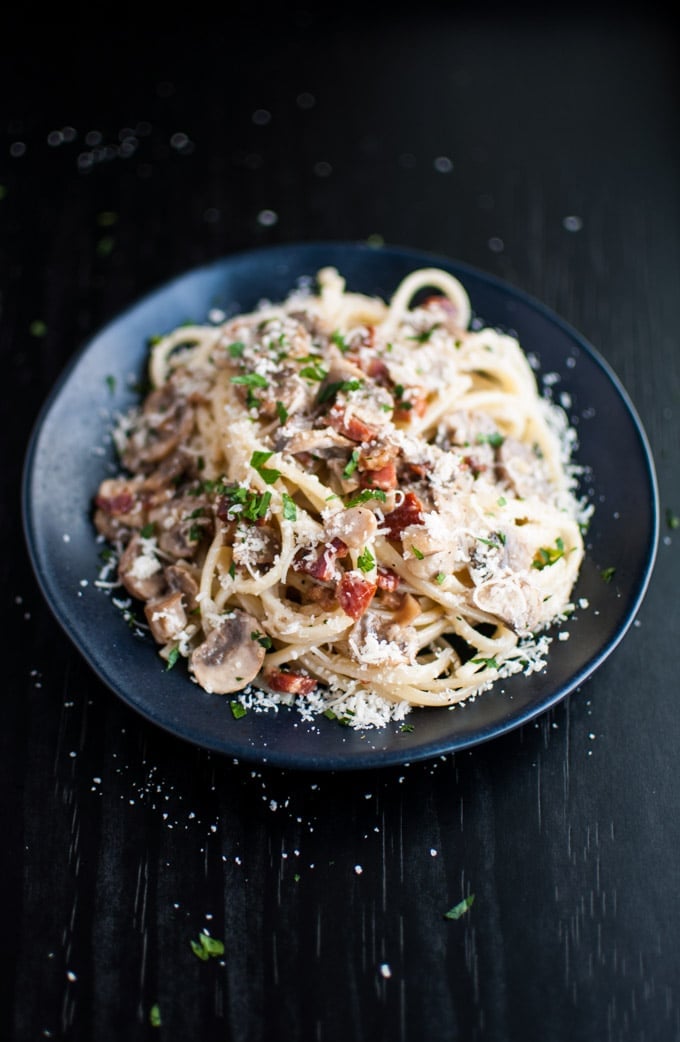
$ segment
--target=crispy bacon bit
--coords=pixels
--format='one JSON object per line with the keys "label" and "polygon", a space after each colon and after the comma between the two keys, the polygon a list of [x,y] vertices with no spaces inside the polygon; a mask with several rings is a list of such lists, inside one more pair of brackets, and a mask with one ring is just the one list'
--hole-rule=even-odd
{"label": "crispy bacon bit", "polygon": [[400,581],[399,575],[390,569],[379,565],[377,573],[377,584],[378,588],[384,591],[392,592],[396,591],[399,585]]}
{"label": "crispy bacon bit", "polygon": [[377,434],[376,429],[369,426],[351,412],[348,417],[346,407],[336,402],[329,411],[327,419],[330,426],[353,441],[359,443],[371,440]]}
{"label": "crispy bacon bit", "polygon": [[364,614],[375,594],[378,585],[368,581],[354,572],[346,572],[338,585],[337,592],[338,603],[344,612],[356,621]]}
{"label": "crispy bacon bit", "polygon": [[396,467],[394,461],[390,461],[389,463],[379,469],[371,470],[363,470],[360,475],[361,483],[362,488],[370,487],[388,491],[397,487],[397,480]]}
{"label": "crispy bacon bit", "polygon": [[126,490],[112,496],[96,495],[95,500],[96,506],[109,515],[123,515],[129,513],[135,505],[135,498],[131,492]]}
{"label": "crispy bacon bit", "polygon": [[401,398],[396,402],[393,416],[393,422],[410,422],[414,416],[423,417],[427,407],[427,397],[425,391],[421,388],[413,386],[409,388],[407,394]]}
{"label": "crispy bacon bit", "polygon": [[404,529],[411,525],[423,523],[423,505],[420,499],[412,492],[407,492],[402,503],[392,511],[385,516],[382,526],[388,528],[388,537],[394,539],[399,538]]}
{"label": "crispy bacon bit", "polygon": [[457,316],[457,308],[451,299],[443,295],[429,295],[420,305],[422,308],[429,309],[436,307],[440,308],[444,311],[453,316]]}
{"label": "crispy bacon bit", "polygon": [[301,673],[272,669],[265,672],[264,678],[269,687],[278,692],[297,695],[308,695],[317,687],[317,681],[312,677]]}
{"label": "crispy bacon bit", "polygon": [[385,362],[381,359],[377,357],[372,357],[365,368],[367,375],[377,383],[382,386],[387,386],[390,382],[390,377],[388,368]]}
{"label": "crispy bacon bit", "polygon": [[320,581],[328,582],[334,578],[336,560],[346,556],[348,552],[348,547],[340,538],[334,538],[329,543],[325,544],[316,557],[310,557],[308,549],[299,551],[293,563],[293,568],[297,571],[303,572]]}

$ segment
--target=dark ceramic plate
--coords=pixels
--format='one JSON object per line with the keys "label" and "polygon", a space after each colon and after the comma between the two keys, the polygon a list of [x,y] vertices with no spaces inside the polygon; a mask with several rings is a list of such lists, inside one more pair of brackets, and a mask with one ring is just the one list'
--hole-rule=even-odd
{"label": "dark ceramic plate", "polygon": [[[337,243],[316,243],[275,247],[236,254],[183,275],[142,299],[85,344],[61,377],[42,410],[30,442],[25,463],[23,495],[24,526],[31,559],[41,588],[59,623],[104,683],[146,719],[191,743],[247,761],[301,769],[342,770],[386,766],[426,759],[484,742],[520,726],[562,700],[589,677],[620,643],[633,621],[649,582],[658,544],[658,499],[653,463],[643,429],[628,396],[610,367],[577,332],[535,300],[498,280],[456,262],[410,250]],[[414,729],[404,734],[399,724],[360,733],[323,718],[307,725],[293,708],[234,719],[227,698],[205,693],[190,680],[182,664],[167,672],[150,637],[135,637],[113,600],[94,585],[102,563],[91,521],[91,497],[115,460],[110,438],[111,416],[134,402],[131,378],[145,373],[148,338],[188,321],[205,321],[214,307],[230,314],[253,309],[261,299],[282,300],[300,276],[312,276],[326,264],[337,267],[350,289],[388,298],[405,275],[418,266],[439,266],[459,277],[470,295],[474,314],[487,324],[512,332],[539,363],[538,375],[558,374],[552,393],[568,394],[568,412],[580,436],[577,460],[589,470],[584,490],[597,506],[587,538],[587,555],[574,597],[589,602],[568,623],[569,640],[553,640],[546,670],[528,677],[517,675],[463,708],[415,710],[408,718]],[[625,481],[611,460],[626,459]],[[616,570],[608,583],[601,578],[604,569]]]}

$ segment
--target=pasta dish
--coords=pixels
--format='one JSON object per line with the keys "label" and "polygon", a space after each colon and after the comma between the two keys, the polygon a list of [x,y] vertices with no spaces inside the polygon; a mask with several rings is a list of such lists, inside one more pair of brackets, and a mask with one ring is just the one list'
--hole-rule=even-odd
{"label": "pasta dish", "polygon": [[252,312],[174,329],[150,345],[148,390],[113,430],[120,470],[103,480],[94,498],[94,523],[99,536],[115,550],[116,581],[142,610],[167,669],[182,662],[193,680],[209,694],[230,695],[247,711],[294,703],[308,718],[321,712],[357,727],[381,726],[418,706],[449,707],[479,695],[501,678],[545,667],[551,625],[567,616],[584,552],[582,529],[589,508],[577,495],[577,468],[571,463],[576,438],[561,407],[540,392],[534,370],[515,337],[473,322],[464,285],[442,269],[413,270],[388,300],[350,291],[341,273],[329,266],[295,287],[283,302],[262,301]]}

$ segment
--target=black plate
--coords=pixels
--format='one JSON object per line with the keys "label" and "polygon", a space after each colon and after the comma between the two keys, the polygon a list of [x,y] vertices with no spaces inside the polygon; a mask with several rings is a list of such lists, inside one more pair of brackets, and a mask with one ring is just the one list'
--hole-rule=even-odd
{"label": "black plate", "polygon": [[[62,375],[43,408],[32,435],[25,463],[23,493],[24,527],[31,560],[44,595],[61,626],[105,684],[146,719],[193,744],[248,761],[291,768],[339,770],[386,766],[426,759],[474,745],[514,729],[555,705],[587,679],[618,645],[632,623],[647,588],[658,545],[658,497],[653,462],[644,431],[629,398],[609,366],[579,334],[541,304],[503,282],[456,262],[412,250],[370,247],[351,243],[317,243],[281,246],[240,253],[188,272],[142,299],[85,344]],[[546,670],[528,677],[517,675],[463,708],[416,710],[407,718],[414,730],[404,734],[399,724],[360,733],[323,718],[308,725],[293,708],[233,718],[227,698],[207,694],[190,680],[182,662],[168,673],[151,638],[135,637],[111,598],[94,586],[102,562],[91,521],[91,499],[114,458],[109,434],[112,413],[126,409],[135,399],[130,377],[145,373],[149,338],[188,321],[206,321],[213,307],[230,313],[252,310],[262,298],[282,300],[300,276],[312,276],[325,265],[337,266],[350,289],[389,298],[401,279],[417,266],[440,266],[460,279],[470,296],[474,312],[484,323],[516,334],[526,352],[537,356],[540,374],[559,374],[555,391],[570,395],[569,414],[579,434],[578,461],[589,469],[585,491],[597,507],[587,537],[587,555],[574,597],[589,602],[564,627],[570,639],[553,641]],[[602,580],[603,569],[616,569],[610,582]],[[612,460],[625,459],[625,477]]]}

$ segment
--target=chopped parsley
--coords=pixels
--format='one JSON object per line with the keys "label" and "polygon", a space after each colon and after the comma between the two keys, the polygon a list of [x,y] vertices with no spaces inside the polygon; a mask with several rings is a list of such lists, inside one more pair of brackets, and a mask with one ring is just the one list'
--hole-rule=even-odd
{"label": "chopped parsley", "polygon": [[600,575],[603,580],[607,583],[610,583],[615,574],[616,570],[614,566],[611,566],[601,570]]}
{"label": "chopped parsley", "polygon": [[294,521],[297,519],[297,508],[294,500],[285,492],[282,494],[283,506],[283,516],[285,520]]}
{"label": "chopped parsley", "polygon": [[666,521],[667,525],[670,530],[677,530],[680,526],[680,517],[672,512],[670,508],[666,510]]}
{"label": "chopped parsley", "polygon": [[565,550],[563,539],[559,536],[556,540],[555,547],[540,547],[537,551],[532,562],[532,567],[542,571],[546,567],[551,566],[564,556]]}
{"label": "chopped parsley", "polygon": [[242,719],[248,712],[241,702],[236,699],[232,699],[230,702],[230,707],[234,720]]}
{"label": "chopped parsley", "polygon": [[386,494],[384,491],[377,489],[369,488],[363,490],[348,501],[345,507],[349,508],[366,502],[375,499],[384,502],[386,501]]}
{"label": "chopped parsley", "polygon": [[416,559],[420,560],[424,560],[424,553],[414,546],[411,546],[411,549]]}
{"label": "chopped parsley", "polygon": [[436,322],[433,326],[412,336],[407,338],[421,344],[428,342],[433,333],[441,324]]}
{"label": "chopped parsley", "polygon": [[149,539],[153,537],[154,533],[154,524],[151,522],[143,526],[140,530],[140,536],[144,539]]}
{"label": "chopped parsley", "polygon": [[414,733],[414,726],[409,723],[403,723],[400,728],[400,733]]}
{"label": "chopped parsley", "polygon": [[276,401],[275,407],[278,418],[281,424],[285,424],[288,418],[288,411],[285,406],[281,401]]}
{"label": "chopped parsley", "polygon": [[336,397],[339,392],[348,392],[358,390],[364,385],[364,381],[360,379],[349,379],[351,380],[335,381],[330,383],[320,390],[317,399],[318,403],[324,403],[329,401]]}
{"label": "chopped parsley", "polygon": [[162,1022],[161,1017],[160,1008],[158,1004],[151,1005],[149,1012],[149,1022],[152,1027],[162,1027]]}
{"label": "chopped parsley", "polygon": [[246,345],[243,342],[237,341],[236,342],[230,343],[227,348],[229,355],[233,358],[241,358],[245,350]]}
{"label": "chopped parsley", "polygon": [[348,478],[353,474],[357,467],[360,455],[359,449],[354,449],[347,464],[342,473],[343,478]]}
{"label": "chopped parsley", "polygon": [[171,648],[168,654],[166,666],[166,671],[171,670],[176,664],[180,656],[179,646],[175,646]]}
{"label": "chopped parsley", "polygon": [[311,364],[303,366],[299,371],[299,375],[308,380],[320,382],[328,375],[328,372],[324,366],[322,366],[318,360],[314,360]]}
{"label": "chopped parsley", "polygon": [[266,484],[273,484],[280,478],[280,471],[271,468],[267,468],[263,465],[270,459],[274,452],[260,451],[254,451],[249,464],[255,469]]}
{"label": "chopped parsley", "polygon": [[361,571],[365,573],[369,572],[375,567],[375,559],[369,549],[366,547],[358,557],[357,560],[357,564]]}
{"label": "chopped parsley", "polygon": [[456,920],[461,918],[464,914],[468,912],[474,902],[475,894],[471,894],[443,914],[445,919]]}
{"label": "chopped parsley", "polygon": [[350,349],[340,331],[338,329],[332,333],[330,338],[331,342],[335,344],[339,349],[342,353],[346,353]]}
{"label": "chopped parsley", "polygon": [[203,485],[216,486],[204,491],[213,491],[225,497],[229,503],[227,514],[228,520],[244,519],[255,522],[266,516],[270,505],[272,494],[271,492],[258,493],[238,485],[226,486],[220,482],[207,482]]}
{"label": "chopped parsley", "polygon": [[116,380],[115,376],[109,374],[105,377],[105,381],[109,391],[112,394],[114,394],[116,387]]}
{"label": "chopped parsley", "polygon": [[268,635],[264,634],[259,631],[253,631],[251,634],[251,639],[257,641],[264,649],[269,650],[272,646],[272,639]]}
{"label": "chopped parsley", "polygon": [[489,444],[491,447],[496,448],[500,447],[506,438],[498,431],[484,434],[482,433],[478,434],[475,440],[477,444]]}
{"label": "chopped parsley", "polygon": [[231,384],[240,385],[250,388],[258,387],[259,388],[264,388],[268,387],[268,382],[262,375],[255,372],[245,374],[231,377]]}
{"label": "chopped parsley", "polygon": [[474,658],[470,661],[474,664],[480,664],[486,667],[491,669],[498,670],[499,665],[495,657],[480,657]]}
{"label": "chopped parsley", "polygon": [[192,939],[190,943],[191,949],[196,956],[203,961],[207,961],[211,957],[215,958],[224,954],[224,942],[212,937],[204,931],[200,932],[198,941]]}
{"label": "chopped parsley", "polygon": [[442,585],[446,578],[446,574],[442,572],[438,572],[436,575],[434,580],[437,585]]}

